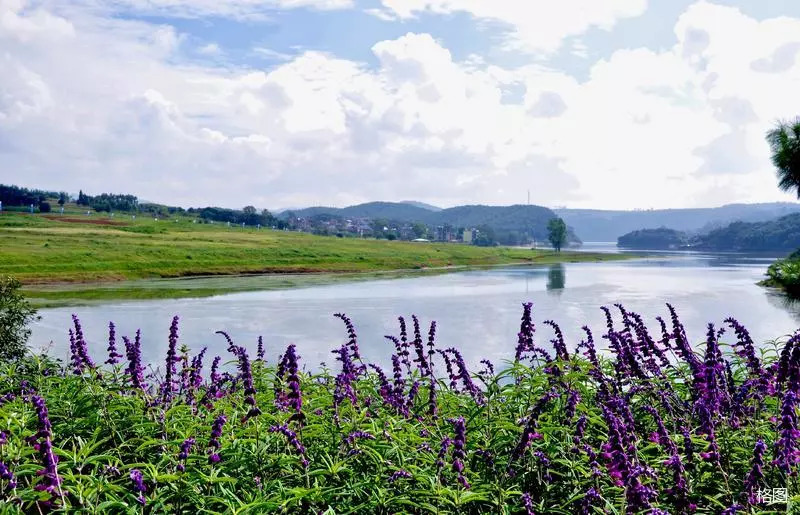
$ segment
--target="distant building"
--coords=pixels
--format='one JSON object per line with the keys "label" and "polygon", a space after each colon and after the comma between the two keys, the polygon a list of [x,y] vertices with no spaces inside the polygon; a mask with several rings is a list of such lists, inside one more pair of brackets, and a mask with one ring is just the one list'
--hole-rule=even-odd
{"label": "distant building", "polygon": [[473,231],[470,229],[465,229],[463,232],[463,242],[469,244],[471,244],[473,239]]}

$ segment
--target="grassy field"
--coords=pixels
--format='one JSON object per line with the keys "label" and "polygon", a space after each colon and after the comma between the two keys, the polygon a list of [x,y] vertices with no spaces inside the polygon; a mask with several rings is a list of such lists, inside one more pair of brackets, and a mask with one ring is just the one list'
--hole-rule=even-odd
{"label": "grassy field", "polygon": [[[558,262],[596,261],[622,259],[621,255],[566,252],[558,254],[548,250],[485,248],[449,243],[419,243],[315,236],[302,233],[195,223],[188,217],[175,217],[156,221],[150,218],[93,214],[89,216],[73,212],[47,215],[3,212],[0,216],[0,274],[14,275],[25,285],[26,293],[41,304],[60,304],[78,301],[206,296],[233,291],[290,287],[342,278],[371,277],[378,273],[419,272],[466,267],[512,264],[550,264]],[[251,277],[259,274],[270,274],[265,277]],[[205,278],[190,281],[185,278]]]}

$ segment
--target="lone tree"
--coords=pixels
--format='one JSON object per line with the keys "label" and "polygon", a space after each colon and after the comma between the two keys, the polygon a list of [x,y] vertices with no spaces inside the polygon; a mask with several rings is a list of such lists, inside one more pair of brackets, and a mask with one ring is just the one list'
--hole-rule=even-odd
{"label": "lone tree", "polygon": [[771,159],[777,170],[779,188],[784,191],[795,191],[800,200],[800,117],[790,121],[779,121],[774,128],[767,133],[767,138],[772,154]]}
{"label": "lone tree", "polygon": [[20,285],[19,281],[9,276],[0,276],[0,363],[16,360],[24,356],[28,339],[32,331],[28,327],[29,323],[38,320],[37,310],[33,308],[19,291]]}
{"label": "lone tree", "polygon": [[562,247],[567,241],[567,227],[563,219],[557,217],[549,220],[547,228],[548,230],[548,239],[556,252],[560,252]]}

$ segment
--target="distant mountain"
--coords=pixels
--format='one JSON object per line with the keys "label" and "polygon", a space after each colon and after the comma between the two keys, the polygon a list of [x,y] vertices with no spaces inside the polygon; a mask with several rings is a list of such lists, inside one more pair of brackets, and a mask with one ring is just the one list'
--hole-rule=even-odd
{"label": "distant mountain", "polygon": [[693,233],[705,232],[714,228],[722,228],[735,221],[758,222],[774,219],[795,212],[800,212],[800,203],[763,203],[759,204],[730,204],[715,208],[677,209],[638,211],[622,211],[579,209],[554,209],[583,241],[613,241],[627,233],[644,228],[667,227],[675,230]]}
{"label": "distant mountain", "polygon": [[[507,244],[516,244],[526,241],[526,235],[540,242],[547,241],[547,221],[557,216],[553,211],[545,207],[529,205],[495,206],[476,205],[460,206],[436,211],[407,203],[373,202],[344,208],[315,207],[292,211],[296,217],[309,217],[325,215],[351,219],[356,218],[382,219],[395,222],[422,223],[434,227],[448,225],[454,228],[477,228],[485,225],[494,231],[497,241]],[[567,240],[572,243],[580,242],[579,238],[571,231]],[[283,213],[284,218],[289,213]]]}
{"label": "distant mountain", "polygon": [[442,208],[429,204],[421,202],[415,201],[408,200],[400,202],[403,204],[411,205],[417,207],[418,207],[432,211],[437,211],[437,212],[442,210]]}

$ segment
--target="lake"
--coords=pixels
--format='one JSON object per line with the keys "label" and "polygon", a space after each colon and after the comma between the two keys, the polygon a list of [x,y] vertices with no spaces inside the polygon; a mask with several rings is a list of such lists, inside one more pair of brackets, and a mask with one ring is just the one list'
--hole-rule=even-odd
{"label": "lake", "polygon": [[[703,342],[708,321],[720,325],[725,317],[735,316],[748,328],[757,343],[788,335],[800,326],[800,310],[786,302],[782,297],[756,285],[775,256],[678,252],[654,252],[639,260],[602,263],[571,263],[540,268],[520,266],[458,272],[440,275],[336,284],[286,290],[229,294],[210,298],[111,303],[101,306],[42,309],[42,320],[34,326],[31,344],[36,349],[48,348],[51,354],[62,357],[69,355],[67,331],[73,311],[81,319],[92,356],[99,362],[106,358],[108,320],[116,323],[118,335],[132,335],[138,327],[143,332],[143,360],[160,364],[166,351],[168,330],[173,315],[180,315],[180,340],[196,351],[208,345],[210,355],[226,355],[224,339],[213,332],[225,329],[239,345],[246,345],[254,355],[258,336],[263,335],[270,362],[290,343],[296,343],[305,367],[316,368],[320,362],[334,363],[330,350],[346,341],[345,325],[332,314],[343,311],[354,320],[364,357],[386,365],[392,347],[382,336],[399,332],[396,316],[405,315],[418,314],[425,332],[431,319],[438,322],[437,341],[440,346],[458,346],[472,365],[484,357],[498,363],[513,357],[523,302],[533,301],[538,343],[546,345],[553,333],[541,322],[551,318],[561,326],[571,350],[581,340],[581,325],[588,324],[598,340],[605,327],[601,306],[619,302],[644,316],[653,334],[660,334],[655,316],[669,317],[664,302],[675,305],[693,343]],[[614,250],[613,244],[587,244],[583,250]]]}

